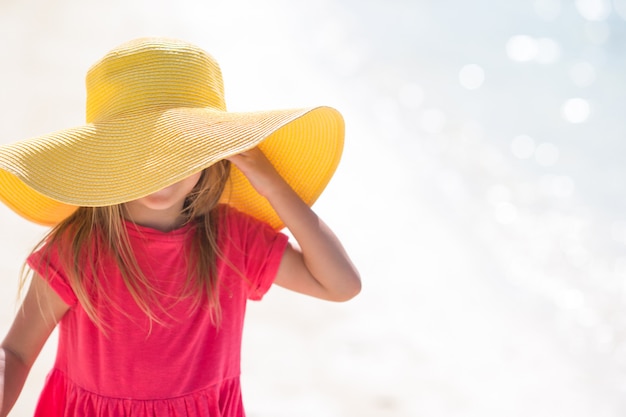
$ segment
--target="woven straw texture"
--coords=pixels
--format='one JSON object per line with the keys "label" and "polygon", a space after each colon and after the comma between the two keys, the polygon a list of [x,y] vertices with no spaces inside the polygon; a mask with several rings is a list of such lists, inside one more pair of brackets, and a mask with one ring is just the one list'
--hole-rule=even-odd
{"label": "woven straw texture", "polygon": [[[176,40],[150,38],[132,41],[112,51],[90,69],[87,76],[87,124],[36,138],[0,147],[0,200],[23,217],[39,224],[54,225],[69,215],[79,206],[104,206],[127,202],[157,191],[234,154],[259,146],[279,172],[308,205],[313,204],[331,179],[339,162],[343,147],[344,123],[340,113],[329,107],[251,112],[226,112],[221,71],[211,56],[195,46]],[[270,205],[249,184],[240,171],[233,167],[230,184],[222,200],[278,228],[283,226]]]}

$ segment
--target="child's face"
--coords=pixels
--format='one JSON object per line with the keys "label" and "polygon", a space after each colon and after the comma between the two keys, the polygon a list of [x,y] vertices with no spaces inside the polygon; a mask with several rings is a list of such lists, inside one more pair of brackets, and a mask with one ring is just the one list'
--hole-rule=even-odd
{"label": "child's face", "polygon": [[128,202],[124,204],[127,217],[141,224],[141,219],[151,218],[159,218],[166,221],[169,219],[176,220],[181,214],[184,204],[186,198],[196,185],[201,176],[201,171],[180,181],[147,196]]}

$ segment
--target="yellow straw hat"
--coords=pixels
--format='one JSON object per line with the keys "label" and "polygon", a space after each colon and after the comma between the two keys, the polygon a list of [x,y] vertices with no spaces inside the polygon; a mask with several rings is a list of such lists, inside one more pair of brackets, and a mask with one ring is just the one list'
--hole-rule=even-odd
{"label": "yellow straw hat", "polygon": [[[87,94],[86,125],[0,147],[0,200],[26,219],[44,225],[54,225],[70,215],[79,206],[105,206],[127,202],[157,191],[234,154],[259,146],[279,172],[308,205],[313,204],[330,180],[339,162],[343,146],[344,124],[341,114],[331,107],[250,112],[226,112],[222,78],[218,63],[204,51],[186,42],[160,38],[145,38],[126,43],[110,52],[90,69],[87,75]],[[252,188],[240,171],[233,167],[229,189],[224,193],[226,202],[278,228],[283,226],[267,201]]]}

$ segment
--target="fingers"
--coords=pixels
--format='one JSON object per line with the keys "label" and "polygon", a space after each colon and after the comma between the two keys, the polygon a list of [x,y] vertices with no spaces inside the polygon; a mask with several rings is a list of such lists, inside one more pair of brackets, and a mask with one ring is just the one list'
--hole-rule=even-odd
{"label": "fingers", "polygon": [[264,166],[270,164],[269,162],[261,150],[257,147],[251,149],[232,156],[225,158],[236,166],[243,171],[256,167]]}

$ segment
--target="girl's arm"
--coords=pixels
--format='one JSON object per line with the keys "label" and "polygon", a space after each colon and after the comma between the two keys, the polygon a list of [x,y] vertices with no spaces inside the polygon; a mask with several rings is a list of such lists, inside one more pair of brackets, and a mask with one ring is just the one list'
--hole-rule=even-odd
{"label": "girl's arm", "polygon": [[9,412],[18,398],[30,369],[52,331],[58,322],[67,311],[69,307],[52,289],[45,280],[35,273],[28,291],[9,331],[0,348],[0,417],[5,417]]}
{"label": "girl's arm", "polygon": [[283,179],[259,149],[257,148],[229,158],[244,174],[256,190],[267,199],[297,242],[300,248],[295,248],[289,245],[283,257],[275,280],[276,284],[291,290],[323,299],[335,301],[346,301],[358,294],[361,288],[361,280],[358,272],[338,239],[328,226],[309,208]]}

